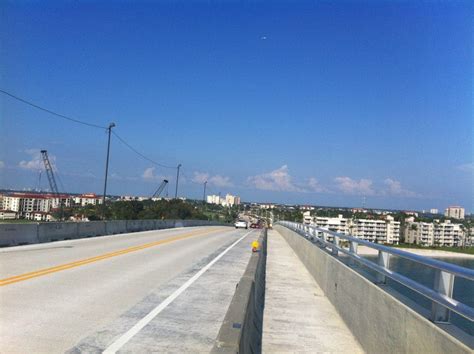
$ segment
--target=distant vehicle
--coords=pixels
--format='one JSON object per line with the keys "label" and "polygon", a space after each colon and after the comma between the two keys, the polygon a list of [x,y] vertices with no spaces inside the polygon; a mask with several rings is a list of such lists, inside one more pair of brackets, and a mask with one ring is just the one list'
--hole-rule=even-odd
{"label": "distant vehicle", "polygon": [[246,221],[242,220],[237,220],[239,221],[236,221],[234,225],[236,229],[239,228],[243,228],[248,229],[248,225]]}
{"label": "distant vehicle", "polygon": [[258,224],[254,223],[251,223],[250,226],[250,228],[258,228]]}

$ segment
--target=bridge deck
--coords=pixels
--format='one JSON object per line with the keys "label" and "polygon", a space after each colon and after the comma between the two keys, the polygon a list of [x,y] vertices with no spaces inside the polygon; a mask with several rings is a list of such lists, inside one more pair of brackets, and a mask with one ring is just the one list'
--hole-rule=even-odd
{"label": "bridge deck", "polygon": [[364,353],[359,344],[322,291],[292,249],[277,231],[271,230],[268,234],[268,247],[265,303],[262,346],[264,352],[333,352]]}

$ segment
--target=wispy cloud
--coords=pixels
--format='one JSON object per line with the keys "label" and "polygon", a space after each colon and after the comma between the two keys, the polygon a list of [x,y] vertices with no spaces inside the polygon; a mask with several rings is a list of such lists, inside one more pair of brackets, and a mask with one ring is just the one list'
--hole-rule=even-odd
{"label": "wispy cloud", "polygon": [[[141,176],[142,179],[148,182],[155,182],[160,181],[160,182],[165,179],[169,180],[172,178],[169,176],[161,175],[155,173],[156,168],[154,167],[150,167],[145,169]],[[115,179],[130,180],[137,180],[137,178],[133,177],[126,177],[115,174]],[[184,177],[180,177],[180,181],[182,182],[184,181]]]}
{"label": "wispy cloud", "polygon": [[264,190],[276,191],[295,192],[301,192],[305,190],[295,185],[289,172],[287,165],[284,165],[279,168],[270,172],[257,175],[253,176],[247,178],[247,183],[253,187],[257,189]]}
{"label": "wispy cloud", "polygon": [[384,185],[386,189],[381,190],[380,194],[385,195],[387,194],[393,196],[415,197],[419,196],[418,195],[418,194],[414,192],[404,188],[399,181],[389,178],[388,178],[384,180]]}
{"label": "wispy cloud", "polygon": [[316,178],[312,177],[308,179],[308,190],[309,192],[324,193],[328,193],[329,191],[329,189],[321,184]]}
{"label": "wispy cloud", "polygon": [[[18,167],[25,170],[31,170],[36,171],[44,169],[44,166],[41,154],[39,149],[27,149],[23,151],[31,157],[27,160],[22,160],[18,163]],[[56,167],[55,165],[56,159],[56,155],[48,154],[49,159],[54,170],[56,171]]]}
{"label": "wispy cloud", "polygon": [[193,175],[192,181],[196,183],[202,184],[207,181],[208,183],[217,187],[230,187],[234,186],[233,182],[231,181],[230,177],[220,175],[216,175],[212,176],[208,173],[202,172],[194,172],[194,177]]}
{"label": "wispy cloud", "polygon": [[0,169],[5,167],[5,163],[4,162],[0,160]]}
{"label": "wispy cloud", "polygon": [[474,162],[472,162],[463,164],[457,166],[457,169],[464,172],[474,172]]}
{"label": "wispy cloud", "polygon": [[341,177],[337,177],[334,179],[336,184],[336,188],[345,194],[355,195],[359,195],[372,196],[376,194],[375,190],[373,188],[373,182],[369,179],[365,179],[355,180],[346,176]]}

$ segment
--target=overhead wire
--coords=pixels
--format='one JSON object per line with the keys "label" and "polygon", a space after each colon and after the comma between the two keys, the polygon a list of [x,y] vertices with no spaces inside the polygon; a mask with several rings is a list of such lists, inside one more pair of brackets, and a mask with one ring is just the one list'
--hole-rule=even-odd
{"label": "overhead wire", "polygon": [[132,151],[145,160],[155,165],[165,168],[171,169],[175,169],[178,167],[176,166],[172,166],[159,163],[151,159],[140,152],[132,146],[115,132],[115,131],[112,130],[112,134],[117,137],[118,140],[126,146]]}
{"label": "overhead wire", "polygon": [[55,112],[51,110],[38,105],[27,100],[12,94],[2,89],[0,89],[0,93],[1,93],[21,102],[48,113],[54,115],[63,119],[71,121],[75,123],[101,129],[107,129],[107,127],[98,125],[91,123],[90,123],[74,118]]}

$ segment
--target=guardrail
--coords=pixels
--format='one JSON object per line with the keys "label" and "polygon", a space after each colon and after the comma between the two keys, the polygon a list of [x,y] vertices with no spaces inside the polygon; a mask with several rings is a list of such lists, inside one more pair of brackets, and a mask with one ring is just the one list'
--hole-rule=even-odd
{"label": "guardrail", "polygon": [[[331,254],[337,257],[339,252],[347,255],[353,264],[359,263],[376,272],[376,283],[385,283],[387,277],[416,292],[432,302],[432,307],[430,320],[437,323],[449,323],[451,310],[472,322],[474,318],[474,308],[453,299],[453,290],[456,277],[461,277],[470,281],[474,281],[474,270],[414,254],[394,248],[378,244],[313,226],[289,221],[281,221],[276,224],[282,225],[329,250]],[[390,255],[403,258],[415,263],[435,269],[434,289],[425,286],[403,275],[389,269]],[[357,255],[357,248],[359,244],[378,250],[378,257],[376,263]],[[341,247],[341,240],[349,241],[349,248]]]}

